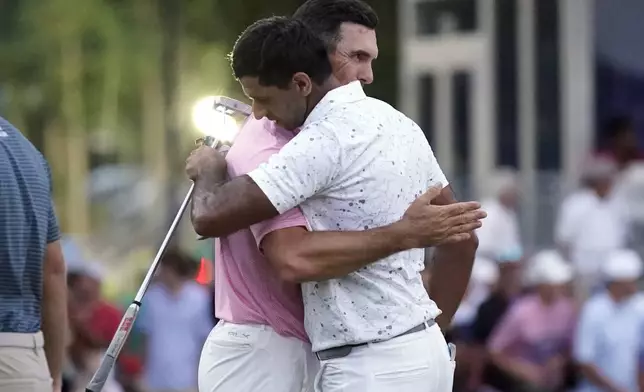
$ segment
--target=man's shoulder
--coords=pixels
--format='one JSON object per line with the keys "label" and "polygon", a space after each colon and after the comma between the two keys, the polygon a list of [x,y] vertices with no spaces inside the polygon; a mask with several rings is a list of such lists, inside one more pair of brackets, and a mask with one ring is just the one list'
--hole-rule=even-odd
{"label": "man's shoulder", "polygon": [[361,121],[365,119],[376,119],[380,120],[385,119],[408,120],[411,124],[415,124],[411,119],[388,103],[379,99],[368,96],[358,101],[346,103],[336,103],[321,120],[329,120],[348,119]]}
{"label": "man's shoulder", "polygon": [[261,119],[250,118],[244,125],[240,131],[233,145],[227,154],[226,159],[229,169],[229,174],[233,177],[245,174],[253,170],[262,163],[266,162],[272,155],[280,151],[290,140],[294,135],[293,133],[278,127],[271,121],[265,118]]}
{"label": "man's shoulder", "polygon": [[29,171],[30,175],[42,174],[48,177],[49,167],[48,163],[43,155],[21,132],[5,119],[0,116],[0,145],[3,145],[8,154],[2,156],[12,156],[14,159],[8,159],[8,162],[2,162],[4,167],[9,167],[18,170],[22,167],[26,169],[36,169],[36,171]]}
{"label": "man's shoulder", "polygon": [[610,312],[612,305],[612,301],[609,297],[606,292],[601,292],[591,296],[583,306],[582,311],[586,318],[593,319],[598,321],[606,317],[608,312]]}

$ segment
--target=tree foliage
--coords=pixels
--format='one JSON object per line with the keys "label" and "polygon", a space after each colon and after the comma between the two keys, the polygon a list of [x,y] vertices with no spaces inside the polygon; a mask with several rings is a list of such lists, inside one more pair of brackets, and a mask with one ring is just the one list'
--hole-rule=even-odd
{"label": "tree foliage", "polygon": [[[88,231],[87,218],[78,218],[86,207],[84,179],[93,167],[110,162],[145,164],[160,180],[176,163],[169,168],[164,130],[174,118],[164,113],[164,91],[174,91],[176,123],[171,125],[188,141],[193,139],[190,130],[190,109],[193,102],[202,95],[225,94],[241,97],[241,91],[231,75],[225,56],[244,27],[261,17],[291,14],[303,0],[45,0],[0,0],[0,114],[15,124],[47,155],[55,176],[57,198],[66,228],[72,231]],[[372,4],[381,17],[379,32],[380,58],[375,66],[376,82],[368,89],[372,95],[394,103],[396,95],[395,86],[396,39],[395,28],[396,0],[372,0]],[[177,75],[177,89],[167,90],[168,67],[164,68],[164,41],[174,39],[178,48],[177,65],[169,69]],[[159,10],[171,4],[177,6],[178,36],[168,36],[166,22]]]}

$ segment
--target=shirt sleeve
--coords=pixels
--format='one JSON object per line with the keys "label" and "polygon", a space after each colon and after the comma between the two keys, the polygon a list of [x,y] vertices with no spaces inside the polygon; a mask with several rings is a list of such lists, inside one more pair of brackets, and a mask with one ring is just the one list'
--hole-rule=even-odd
{"label": "shirt sleeve", "polygon": [[[555,240],[560,243],[568,243],[573,239],[577,225],[579,204],[575,202],[575,196],[571,196],[562,203],[555,225]],[[583,201],[579,200],[577,201],[581,202]]]}
{"label": "shirt sleeve", "polygon": [[263,164],[248,174],[261,189],[279,213],[281,214],[293,208],[314,195],[322,193],[329,187],[337,174],[340,162],[341,147],[334,130],[327,122],[316,122],[302,129],[299,134],[283,147],[279,153],[273,155],[268,162]]}
{"label": "shirt sleeve", "polygon": [[441,185],[442,188],[448,187],[449,183],[444,173],[441,168],[430,144],[429,148],[430,168],[430,183],[428,184],[428,188],[432,186]]}
{"label": "shirt sleeve", "polygon": [[501,352],[507,349],[520,339],[521,335],[521,320],[520,318],[521,314],[520,309],[515,305],[509,309],[508,313],[501,320],[492,333],[488,346],[489,350],[493,352]]}
{"label": "shirt sleeve", "polygon": [[264,237],[270,233],[282,229],[296,227],[303,227],[308,228],[308,224],[300,209],[295,207],[276,217],[251,226],[250,228],[256,241],[258,247],[261,252],[261,243]]}
{"label": "shirt sleeve", "polygon": [[48,221],[47,242],[48,244],[60,240],[60,235],[59,226],[57,218],[55,211],[53,196],[53,184],[50,167],[46,161],[43,156],[43,159],[46,170],[50,188],[49,208],[48,215]]}
{"label": "shirt sleeve", "polygon": [[593,303],[588,303],[583,309],[579,319],[573,341],[573,358],[580,363],[587,363],[591,362],[596,358],[595,337],[597,329],[593,310],[591,304]]}

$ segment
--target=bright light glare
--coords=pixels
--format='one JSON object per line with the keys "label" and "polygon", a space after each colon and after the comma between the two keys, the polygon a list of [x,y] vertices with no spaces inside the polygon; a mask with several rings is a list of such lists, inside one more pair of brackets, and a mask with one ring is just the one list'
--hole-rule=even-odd
{"label": "bright light glare", "polygon": [[213,96],[208,96],[197,101],[193,107],[192,112],[192,119],[196,128],[205,135],[214,137],[222,141],[227,142],[233,141],[239,129],[239,126],[233,117],[222,112],[215,110],[213,106],[215,97]]}

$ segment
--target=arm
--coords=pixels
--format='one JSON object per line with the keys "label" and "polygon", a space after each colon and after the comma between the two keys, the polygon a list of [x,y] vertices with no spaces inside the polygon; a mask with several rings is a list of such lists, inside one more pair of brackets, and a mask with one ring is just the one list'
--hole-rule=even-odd
{"label": "arm", "polygon": [[570,260],[571,254],[571,250],[570,245],[575,234],[578,219],[577,217],[578,213],[577,212],[580,201],[575,202],[575,195],[572,195],[564,200],[559,210],[555,225],[555,241],[557,248],[566,259]]}
{"label": "arm", "polygon": [[[478,245],[476,234],[472,231],[469,238],[462,242],[437,246],[433,254],[433,258],[429,281],[429,288],[428,293],[442,312],[437,318],[437,322],[443,331],[448,328],[455,313],[466,291],[471,274],[475,255]],[[457,202],[450,186],[446,186],[438,197],[434,199],[434,204],[441,205],[449,205]]]}
{"label": "arm", "polygon": [[66,268],[59,240],[59,230],[52,202],[49,215],[48,242],[46,250],[43,271],[42,321],[42,329],[44,337],[44,348],[51,377],[54,381],[54,386],[60,386],[62,382],[62,372],[68,323],[67,310],[67,297]]}
{"label": "arm", "polygon": [[618,392],[621,390],[615,386],[612,381],[603,375],[601,371],[593,362],[597,355],[595,348],[597,326],[596,323],[597,315],[593,313],[592,301],[585,306],[582,312],[577,328],[573,344],[573,355],[575,360],[578,364],[580,372],[584,378],[597,387],[608,392]]}
{"label": "arm", "polygon": [[224,237],[258,222],[278,216],[278,212],[260,188],[247,174],[226,182],[223,176],[207,175],[194,178],[195,188],[192,200],[191,219],[196,233],[204,237]]}
{"label": "arm", "polygon": [[516,356],[506,354],[507,350],[515,344],[520,341],[522,328],[521,321],[520,309],[515,306],[511,307],[494,330],[488,345],[488,349],[491,361],[501,369],[522,380],[534,383],[538,382],[541,372],[541,368]]}
{"label": "arm", "polygon": [[580,371],[584,378],[585,378],[597,387],[604,391],[611,392],[622,392],[618,387],[614,386],[610,380],[601,374],[601,372],[594,364],[588,363],[580,363],[579,366]]}
{"label": "arm", "polygon": [[226,171],[221,169],[226,164],[219,152],[202,146],[202,153],[212,154],[216,170],[205,169],[193,177],[195,188],[192,204],[192,224],[199,235],[210,237],[221,237],[286,212],[312,196],[323,193],[325,188],[332,182],[340,166],[340,147],[333,129],[316,123],[306,127],[277,153],[271,156],[267,163],[263,163],[249,173],[227,182],[225,181]]}
{"label": "arm", "polygon": [[457,242],[469,238],[468,232],[479,225],[484,213],[478,209],[478,203],[461,203],[447,207],[431,206],[430,201],[440,193],[440,188],[436,187],[428,191],[411,204],[401,220],[383,227],[361,231],[324,231],[310,232],[305,229],[306,222],[298,209],[291,210],[275,219],[283,221],[270,230],[266,230],[267,225],[263,223],[251,227],[258,243],[271,263],[284,280],[298,282],[327,280],[342,277],[372,263],[383,259],[395,253],[416,248],[421,248],[444,242]]}
{"label": "arm", "polygon": [[372,263],[404,250],[405,237],[403,231],[398,228],[395,223],[385,227],[363,231],[349,232],[310,232],[303,227],[296,227],[279,230],[267,235],[262,243],[262,247],[268,259],[278,271],[283,280],[296,282],[319,281],[342,277]]}

